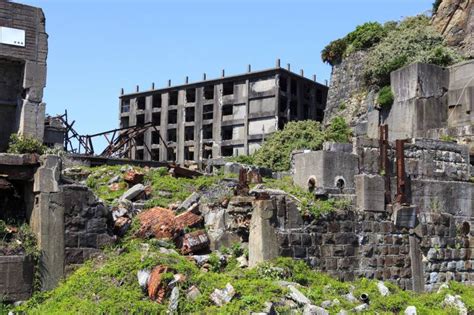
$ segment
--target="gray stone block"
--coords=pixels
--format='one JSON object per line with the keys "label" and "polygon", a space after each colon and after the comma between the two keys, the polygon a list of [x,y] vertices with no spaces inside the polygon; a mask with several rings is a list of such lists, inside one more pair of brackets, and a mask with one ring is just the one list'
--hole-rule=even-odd
{"label": "gray stone block", "polygon": [[356,194],[356,198],[357,210],[364,211],[385,212],[385,186],[384,181],[382,177],[378,175],[355,175]]}
{"label": "gray stone block", "polygon": [[0,256],[0,296],[6,301],[15,301],[26,300],[31,297],[33,287],[34,269],[34,260],[27,256]]}

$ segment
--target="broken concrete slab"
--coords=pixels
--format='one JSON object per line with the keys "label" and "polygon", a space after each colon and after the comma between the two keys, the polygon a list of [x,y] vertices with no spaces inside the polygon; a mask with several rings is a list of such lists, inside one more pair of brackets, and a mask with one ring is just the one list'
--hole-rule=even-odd
{"label": "broken concrete slab", "polygon": [[221,290],[219,289],[215,289],[213,293],[211,293],[210,298],[217,306],[222,306],[230,302],[234,296],[236,292],[232,285],[228,282],[225,288]]}
{"label": "broken concrete slab", "polygon": [[201,250],[209,248],[209,245],[210,241],[208,236],[207,235],[206,231],[202,230],[201,231],[197,231],[185,234],[183,238],[183,243],[181,248],[181,252],[182,254],[186,254],[194,252],[197,252]]}
{"label": "broken concrete slab", "polygon": [[136,184],[128,190],[122,195],[121,199],[124,199],[132,201],[145,191],[145,186],[142,184]]}

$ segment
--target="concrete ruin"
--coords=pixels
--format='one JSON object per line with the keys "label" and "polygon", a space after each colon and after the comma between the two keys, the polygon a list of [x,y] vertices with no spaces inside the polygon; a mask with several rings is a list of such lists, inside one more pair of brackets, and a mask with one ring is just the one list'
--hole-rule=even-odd
{"label": "concrete ruin", "polygon": [[[472,249],[473,225],[474,185],[471,180],[471,167],[468,146],[438,140],[416,139],[394,143],[388,141],[385,149],[378,139],[358,138],[354,141],[352,152],[347,152],[347,146],[325,146],[327,151],[309,152],[294,152],[292,174],[296,185],[314,192],[321,197],[347,200],[352,206],[347,210],[342,209],[310,222],[300,219],[303,223],[298,226],[288,226],[288,217],[283,215],[281,220],[275,220],[274,233],[279,234],[279,254],[306,260],[317,269],[327,272],[346,281],[361,277],[392,281],[404,288],[419,291],[437,289],[444,281],[453,280],[474,284],[473,254]],[[347,167],[333,167],[343,164]],[[330,160],[323,157],[330,155]]]}
{"label": "concrete ruin", "polygon": [[472,144],[473,115],[471,109],[474,103],[474,61],[470,60],[445,68],[429,64],[414,63],[391,73],[391,87],[395,97],[394,103],[390,109],[381,109],[374,108],[369,110],[368,119],[367,135],[371,138],[378,138],[377,125],[386,123],[389,127],[389,140],[415,138],[439,139],[444,137],[451,138],[470,147],[471,154],[474,154],[474,148]]}
{"label": "concrete ruin", "polygon": [[46,85],[46,62],[48,50],[47,35],[45,29],[45,17],[41,9],[7,1],[0,1],[0,115],[2,119],[0,126],[0,152],[4,152],[7,147],[9,138],[12,133],[17,133],[35,138],[42,141],[44,132],[45,104],[42,100],[43,96],[43,90]]}
{"label": "concrete ruin", "polygon": [[187,161],[199,161],[221,157],[251,154],[260,147],[263,140],[276,130],[283,128],[288,121],[311,119],[322,121],[325,107],[328,87],[282,68],[277,60],[277,67],[272,69],[225,77],[223,72],[222,78],[192,83],[159,89],[133,93],[120,96],[120,128],[153,122],[154,126],[133,139],[136,147],[128,158],[139,160],[176,161],[180,163]]}

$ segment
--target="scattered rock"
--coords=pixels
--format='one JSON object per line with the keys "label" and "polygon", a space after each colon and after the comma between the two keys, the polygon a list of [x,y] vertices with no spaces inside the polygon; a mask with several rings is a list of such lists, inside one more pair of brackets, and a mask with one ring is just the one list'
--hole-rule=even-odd
{"label": "scattered rock", "polygon": [[466,315],[468,314],[467,309],[465,305],[462,301],[460,296],[458,295],[454,296],[450,294],[447,294],[442,304],[444,306],[452,307],[457,309],[459,311],[459,315]]}
{"label": "scattered rock", "polygon": [[210,296],[211,300],[218,306],[222,306],[230,302],[234,296],[235,295],[235,291],[233,287],[230,283],[227,283],[226,287],[222,290],[216,289],[214,291]]}
{"label": "scattered rock", "polygon": [[377,287],[379,292],[382,296],[386,296],[390,294],[390,291],[389,290],[382,281],[380,281],[377,283]]}
{"label": "scattered rock", "polygon": [[131,225],[132,220],[130,218],[123,216],[116,219],[114,225],[114,234],[115,234],[119,236],[124,236],[130,227]]}
{"label": "scattered rock", "polygon": [[439,293],[446,289],[449,289],[449,287],[447,283],[443,283],[438,289],[437,293]]}
{"label": "scattered rock", "polygon": [[341,302],[337,299],[333,299],[335,300],[330,301],[332,300],[326,300],[321,303],[321,307],[327,309],[325,308],[329,308],[333,306],[341,304],[339,303]]}
{"label": "scattered rock", "polygon": [[288,288],[290,291],[288,295],[288,297],[300,305],[312,304],[311,303],[311,301],[293,285],[288,285]]}
{"label": "scattered rock", "polygon": [[409,306],[405,309],[404,314],[405,315],[416,315],[417,313],[416,307],[414,306]]}
{"label": "scattered rock", "polygon": [[179,285],[180,284],[184,283],[186,280],[186,276],[182,274],[175,274],[174,277],[174,279],[168,283],[168,287],[171,288],[173,288]]}
{"label": "scattered rock", "polygon": [[116,184],[114,183],[119,183],[121,179],[120,175],[118,175],[113,177],[106,183],[109,185]]}
{"label": "scattered rock", "polygon": [[134,207],[132,202],[131,201],[127,199],[122,199],[122,198],[118,200],[118,206],[119,208],[123,208],[127,210],[128,212],[132,212]]}
{"label": "scattered rock", "polygon": [[194,204],[198,202],[200,198],[200,194],[193,192],[191,195],[178,206],[178,210],[186,210],[192,206]]}
{"label": "scattered rock", "polygon": [[254,312],[250,314],[252,315],[277,315],[277,313],[275,309],[274,304],[271,302],[265,302],[264,305],[264,307],[261,312]]}
{"label": "scattered rock", "polygon": [[352,309],[353,312],[360,313],[365,311],[369,309],[369,305],[365,303],[363,304],[361,304],[357,306]]}
{"label": "scattered rock", "polygon": [[165,247],[160,247],[159,250],[160,253],[163,254],[169,255],[172,254],[178,255],[177,251],[176,251],[173,249],[163,248]]}
{"label": "scattered rock", "polygon": [[356,302],[357,301],[357,297],[356,299],[352,292],[349,292],[349,293],[342,296],[344,298],[348,301],[352,303]]}
{"label": "scattered rock", "polygon": [[128,215],[128,210],[124,208],[119,208],[121,207],[112,209],[112,215],[113,221],[115,221],[119,218]]}
{"label": "scattered rock", "polygon": [[176,286],[172,288],[171,294],[169,300],[168,313],[170,313],[172,314],[176,312],[178,307],[179,297],[179,288]]}
{"label": "scattered rock", "polygon": [[342,309],[341,311],[340,309],[340,313],[339,311],[337,315],[348,315],[349,314],[346,310]]}
{"label": "scattered rock", "polygon": [[192,256],[191,256],[199,267],[203,266],[203,265],[209,261],[209,255],[194,255]]}
{"label": "scattered rock", "polygon": [[143,193],[144,193],[145,189],[145,186],[141,184],[136,184],[124,193],[121,198],[124,199],[132,201],[137,197]]}
{"label": "scattered rock", "polygon": [[315,305],[307,304],[306,304],[303,310],[303,315],[329,315],[329,312],[323,308]]}
{"label": "scattered rock", "polygon": [[137,273],[138,282],[141,288],[145,290],[147,288],[148,280],[150,276],[150,271],[148,270],[139,270]]}
{"label": "scattered rock", "polygon": [[241,256],[236,259],[238,263],[240,268],[247,268],[248,266],[248,261],[246,257],[245,256]]}
{"label": "scattered rock", "polygon": [[186,294],[186,298],[193,301],[197,299],[201,294],[200,290],[194,285],[193,285],[187,290]]}
{"label": "scattered rock", "polygon": [[152,271],[148,280],[148,294],[150,299],[159,303],[162,303],[166,295],[166,286],[162,283],[161,278],[163,274],[169,271],[168,267],[159,265],[155,267]]}
{"label": "scattered rock", "polygon": [[108,186],[108,187],[110,191],[117,191],[121,189],[123,187],[119,184],[121,183],[113,183]]}
{"label": "scattered rock", "polygon": [[203,219],[203,217],[194,213],[190,211],[186,211],[176,216],[176,222],[177,226],[181,228],[190,227],[194,227],[202,223]]}
{"label": "scattered rock", "polygon": [[169,209],[158,207],[156,207],[143,212],[142,212],[137,216],[140,222],[140,228],[136,235],[144,238],[148,238],[153,235],[155,238],[160,239],[166,238],[170,239],[174,239],[180,231],[175,222],[175,216],[173,212]]}
{"label": "scattered rock", "polygon": [[132,185],[135,185],[143,182],[144,176],[144,174],[138,171],[132,169],[125,172],[123,176],[124,181]]}
{"label": "scattered rock", "polygon": [[203,230],[199,230],[201,231],[197,231],[185,234],[183,238],[183,243],[181,249],[181,253],[183,254],[187,254],[209,248],[210,241],[208,237],[206,232]]}
{"label": "scattered rock", "polygon": [[156,192],[157,195],[161,197],[167,198],[171,198],[172,197],[172,193],[167,191],[163,191],[159,190],[161,191]]}

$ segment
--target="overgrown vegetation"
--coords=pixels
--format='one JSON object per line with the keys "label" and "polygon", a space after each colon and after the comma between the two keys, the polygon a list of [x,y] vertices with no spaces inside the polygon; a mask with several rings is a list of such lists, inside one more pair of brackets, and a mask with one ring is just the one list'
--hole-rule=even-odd
{"label": "overgrown vegetation", "polygon": [[[245,314],[262,311],[265,302],[269,301],[277,303],[288,293],[288,289],[278,284],[278,280],[294,282],[300,285],[299,290],[309,298],[313,304],[319,305],[326,300],[339,300],[327,310],[331,313],[336,313],[343,309],[349,310],[361,303],[357,300],[352,302],[341,296],[350,292],[357,298],[362,293],[367,293],[370,298],[370,313],[402,313],[408,305],[416,305],[418,314],[438,314],[457,313],[454,309],[443,307],[442,302],[446,294],[459,294],[471,313],[474,309],[474,292],[472,288],[453,282],[449,283],[449,288],[438,293],[420,294],[402,290],[389,283],[385,283],[392,294],[382,298],[377,288],[376,281],[365,279],[343,283],[327,275],[313,271],[304,261],[296,261],[290,258],[279,258],[273,261],[264,263],[252,269],[240,269],[235,262],[235,257],[231,257],[227,264],[214,261],[212,270],[204,272],[186,258],[175,254],[162,254],[153,242],[148,241],[148,251],[139,240],[132,240],[106,252],[105,257],[88,262],[52,291],[36,293],[32,299],[13,310],[20,313],[35,314],[163,314],[167,309],[167,303],[159,304],[149,300],[139,286],[137,279],[137,271],[145,269],[151,270],[155,265],[165,265],[170,267],[174,273],[180,273],[186,276],[186,281],[179,286],[180,296],[177,313],[208,314]],[[217,288],[224,288],[228,282],[236,289],[236,297],[229,303],[221,307],[214,306],[209,296]],[[197,286],[201,293],[194,301],[186,298],[186,290],[193,285]],[[291,310],[277,304],[277,312],[286,313]]]}
{"label": "overgrown vegetation", "polygon": [[[372,21],[359,26],[345,37],[334,41],[324,48],[321,55],[323,61],[333,65],[341,62],[343,58],[355,51],[362,50],[368,50],[367,62],[365,68],[366,86],[374,85],[383,86],[390,84],[390,72],[414,62],[424,62],[444,66],[450,65],[461,60],[461,56],[444,44],[442,36],[431,27],[429,18],[423,15],[410,17],[400,22],[388,22],[383,25]],[[437,0],[434,5],[435,10],[439,5]]]}
{"label": "overgrown vegetation", "polygon": [[422,62],[435,64],[441,66],[447,66],[461,60],[460,55],[444,45],[442,36],[434,30],[430,24],[429,18],[421,14],[420,16],[410,17],[402,21],[391,31],[387,35],[381,42],[372,49],[369,52],[365,69],[365,74],[367,85],[373,85],[384,86],[390,84],[390,74],[391,72],[414,62]]}
{"label": "overgrown vegetation", "polygon": [[[194,179],[184,178],[176,178],[169,175],[167,169],[163,167],[159,168],[147,168],[133,167],[134,170],[144,174],[144,185],[151,187],[151,198],[145,202],[145,208],[149,208],[157,206],[166,207],[172,203],[185,200],[191,193],[209,187],[218,182],[223,176],[202,176]],[[127,184],[123,179],[123,172],[127,169],[122,166],[102,166],[95,168],[85,168],[90,174],[86,181],[86,185],[93,190],[96,195],[105,202],[110,205],[121,196],[123,195],[128,188]],[[118,177],[118,181],[112,184],[108,184],[110,180]]]}
{"label": "overgrown vegetation", "polygon": [[290,169],[290,155],[292,151],[304,149],[313,150],[320,150],[324,141],[344,142],[348,142],[351,134],[350,129],[342,117],[335,117],[331,122],[329,127],[324,131],[318,122],[309,120],[305,121],[299,121],[289,122],[284,129],[278,131],[273,134],[263,143],[261,148],[255,152],[253,156],[244,158],[244,162],[270,168],[275,171],[285,171]]}
{"label": "overgrown vegetation", "polygon": [[9,144],[8,153],[19,154],[36,153],[41,155],[45,153],[47,149],[41,142],[34,138],[22,135],[12,134],[10,137]]}
{"label": "overgrown vegetation", "polygon": [[394,96],[390,86],[386,86],[381,89],[380,89],[377,100],[378,105],[382,108],[387,108],[387,109],[391,107],[394,101]]}
{"label": "overgrown vegetation", "polygon": [[305,190],[298,186],[294,185],[292,178],[288,176],[278,180],[265,178],[264,183],[265,187],[269,188],[282,190],[299,200],[300,210],[303,215],[310,215],[316,218],[322,215],[327,214],[335,210],[348,210],[350,207],[350,201],[345,199],[330,199],[326,200],[316,199],[313,193]]}

